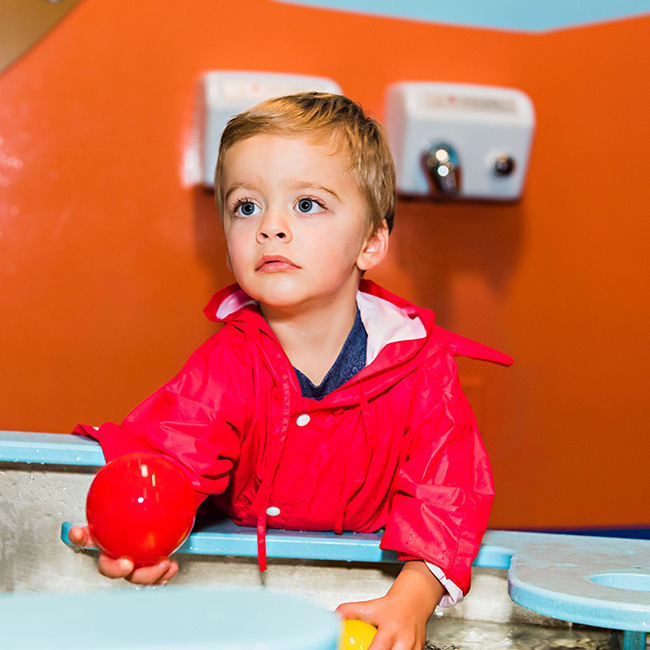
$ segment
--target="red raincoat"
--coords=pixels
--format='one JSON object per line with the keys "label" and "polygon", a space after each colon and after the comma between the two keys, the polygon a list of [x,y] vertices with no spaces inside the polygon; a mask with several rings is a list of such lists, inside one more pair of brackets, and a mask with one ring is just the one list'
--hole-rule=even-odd
{"label": "red raincoat", "polygon": [[362,280],[357,300],[368,336],[367,367],[320,401],[302,397],[293,367],[253,300],[234,284],[215,295],[205,311],[209,318],[225,325],[193,354],[179,374],[132,411],[121,424],[106,423],[97,430],[83,425],[76,429],[100,440],[106,460],[136,450],[158,451],[177,460],[191,477],[199,502],[213,494],[219,506],[239,524],[257,527],[261,568],[265,566],[265,528],[370,532],[385,527],[381,548],[396,550],[402,559],[422,559],[438,567],[465,594],[470,584],[470,568],[486,528],[493,495],[489,463],[469,405],[459,386],[454,355],[464,355],[509,365],[510,357],[435,326],[433,314],[387,292],[371,282]]}

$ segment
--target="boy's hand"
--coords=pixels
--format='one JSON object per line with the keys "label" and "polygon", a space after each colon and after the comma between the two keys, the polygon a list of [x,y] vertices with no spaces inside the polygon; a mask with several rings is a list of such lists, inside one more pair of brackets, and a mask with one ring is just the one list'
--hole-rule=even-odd
{"label": "boy's hand", "polygon": [[[178,571],[178,564],[168,559],[163,560],[156,565],[134,568],[134,563],[128,558],[113,558],[102,552],[99,557],[98,566],[99,573],[111,579],[123,578],[135,584],[148,586],[165,584],[175,576]],[[96,546],[88,527],[73,526],[70,530],[68,535],[71,542],[80,548]]]}
{"label": "boy's hand", "polygon": [[428,621],[444,592],[444,588],[422,561],[408,561],[387,594],[380,598],[368,601],[342,604],[336,610],[337,614],[344,619],[357,618],[377,626],[378,631],[368,650],[423,650],[426,639],[426,626]]}

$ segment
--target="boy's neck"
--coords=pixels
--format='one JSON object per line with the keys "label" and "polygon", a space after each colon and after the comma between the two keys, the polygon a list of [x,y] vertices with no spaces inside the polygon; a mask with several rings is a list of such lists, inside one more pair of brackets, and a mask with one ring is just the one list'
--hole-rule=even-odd
{"label": "boy's neck", "polygon": [[334,304],[325,305],[290,313],[277,312],[261,306],[262,312],[293,366],[302,372],[315,386],[320,384],[336,360],[354,324],[357,310],[356,294],[351,298],[345,297]]}

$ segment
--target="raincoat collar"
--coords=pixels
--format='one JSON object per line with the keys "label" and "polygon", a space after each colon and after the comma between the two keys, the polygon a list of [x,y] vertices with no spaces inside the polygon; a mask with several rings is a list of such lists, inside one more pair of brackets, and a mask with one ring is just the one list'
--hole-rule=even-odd
{"label": "raincoat collar", "polygon": [[[490,347],[448,331],[437,325],[432,311],[417,306],[402,298],[390,293],[372,281],[363,279],[360,283],[357,301],[368,336],[367,367],[359,374],[366,377],[374,370],[379,370],[385,364],[381,364],[381,352],[393,343],[400,347],[400,357],[416,355],[435,331],[439,348],[448,348],[454,356],[464,356],[510,366],[513,358]],[[237,284],[232,284],[215,294],[204,310],[207,317],[214,322],[230,322],[241,327],[251,326],[277,340],[260,312],[257,301],[246,294]],[[392,354],[384,361],[391,366],[396,359]]]}
{"label": "raincoat collar", "polygon": [[[363,390],[368,398],[372,398],[411,372],[420,361],[417,356],[425,344],[434,324],[433,314],[389,293],[371,281],[362,279],[357,296],[357,302],[368,337],[366,367],[347,382],[320,401],[324,407],[358,404],[359,396],[359,380],[364,382]],[[216,322],[223,322],[245,331],[260,344],[269,363],[274,363],[273,356],[268,354],[270,344],[280,344],[260,311],[258,303],[242,290],[238,285],[234,284],[217,293],[212,299],[204,311],[209,319]],[[292,375],[289,383],[294,384]],[[294,385],[298,388],[297,378]]]}
{"label": "raincoat collar", "polygon": [[[418,340],[426,338],[427,328],[421,318],[420,308],[407,309],[414,306],[382,289],[371,281],[362,279],[357,296],[357,302],[365,328],[368,334],[368,349],[366,365],[370,365],[374,361],[385,346],[394,342]],[[215,294],[204,310],[207,317],[214,322],[236,322],[242,319],[256,321],[258,325],[262,325],[254,315],[261,315],[258,302],[245,293],[236,283]],[[267,324],[262,330],[270,330]]]}

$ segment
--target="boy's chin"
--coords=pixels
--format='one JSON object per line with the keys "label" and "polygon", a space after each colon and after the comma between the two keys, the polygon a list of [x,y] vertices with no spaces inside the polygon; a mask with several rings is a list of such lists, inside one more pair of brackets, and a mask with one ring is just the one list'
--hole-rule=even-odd
{"label": "boy's chin", "polygon": [[280,278],[278,274],[273,277],[266,278],[264,282],[240,283],[240,285],[245,292],[262,305],[268,305],[269,307],[286,308],[302,300],[308,292],[289,279]]}
{"label": "boy's chin", "polygon": [[296,281],[295,277],[282,277],[278,274],[263,282],[251,282],[246,286],[240,283],[240,285],[245,292],[260,304],[262,312],[268,314],[272,312],[299,313],[311,309],[320,311],[330,305],[340,305],[345,295],[349,294],[352,300],[355,299],[358,286],[358,278],[354,278],[355,282],[337,284],[336,282],[330,284],[326,282],[321,286],[316,286],[305,281]]}
{"label": "boy's chin", "polygon": [[261,299],[257,298],[262,311],[267,313],[276,312],[284,312],[289,313],[298,311],[303,303],[291,296],[277,297],[268,297],[268,296]]}

